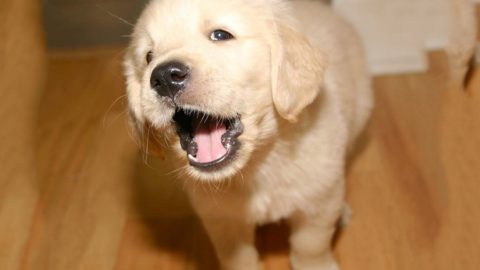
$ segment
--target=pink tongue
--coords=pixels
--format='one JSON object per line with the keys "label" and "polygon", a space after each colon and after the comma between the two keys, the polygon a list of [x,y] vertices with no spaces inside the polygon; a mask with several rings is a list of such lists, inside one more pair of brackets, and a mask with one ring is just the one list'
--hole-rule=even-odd
{"label": "pink tongue", "polygon": [[203,163],[211,162],[216,160],[225,155],[227,151],[221,142],[221,136],[226,132],[226,128],[224,125],[215,123],[215,121],[209,121],[206,123],[198,124],[198,119],[194,125],[195,129],[194,134],[194,140],[197,144],[198,150],[196,158],[198,162]]}

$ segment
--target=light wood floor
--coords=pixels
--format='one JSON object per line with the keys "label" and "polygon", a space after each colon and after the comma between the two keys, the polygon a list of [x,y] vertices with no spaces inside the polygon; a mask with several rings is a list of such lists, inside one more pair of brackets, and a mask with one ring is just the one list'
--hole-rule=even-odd
{"label": "light wood floor", "polygon": [[[53,53],[49,59],[47,91],[43,96],[38,115],[36,141],[38,183],[33,183],[35,194],[26,198],[37,198],[34,204],[18,204],[18,212],[34,213],[30,219],[20,219],[10,226],[12,231],[0,231],[0,238],[7,238],[18,227],[30,227],[28,235],[16,240],[22,251],[16,256],[1,256],[9,252],[0,249],[0,264],[4,269],[61,270],[85,269],[90,270],[145,270],[216,269],[215,258],[205,233],[193,215],[178,183],[166,183],[155,171],[155,160],[139,153],[130,136],[127,124],[121,72],[122,51],[113,49],[90,52]],[[430,56],[432,67],[428,73],[377,77],[374,82],[377,105],[371,122],[348,172],[348,200],[354,212],[352,222],[339,234],[335,244],[335,252],[343,269],[362,270],[480,270],[480,76],[480,71],[475,73],[467,90],[447,89],[446,61],[440,52]],[[272,225],[258,230],[258,244],[266,270],[288,270],[287,228],[282,225]]]}

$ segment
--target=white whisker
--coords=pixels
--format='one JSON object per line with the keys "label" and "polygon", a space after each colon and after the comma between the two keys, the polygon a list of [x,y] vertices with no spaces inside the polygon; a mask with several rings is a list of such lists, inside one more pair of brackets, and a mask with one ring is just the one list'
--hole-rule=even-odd
{"label": "white whisker", "polygon": [[[112,103],[104,114],[103,120],[102,123],[102,127],[105,128],[106,128],[106,119],[108,114],[113,108],[116,104],[116,103],[120,101],[124,98],[125,98],[126,100],[127,96],[125,93],[124,95],[122,95],[113,101],[113,103]],[[128,112],[128,109],[127,110]]]}
{"label": "white whisker", "polygon": [[114,18],[115,18],[119,21],[127,25],[134,27],[135,25],[129,22],[125,19],[111,12],[102,6],[98,4],[96,4],[96,7],[100,9],[106,13]]}

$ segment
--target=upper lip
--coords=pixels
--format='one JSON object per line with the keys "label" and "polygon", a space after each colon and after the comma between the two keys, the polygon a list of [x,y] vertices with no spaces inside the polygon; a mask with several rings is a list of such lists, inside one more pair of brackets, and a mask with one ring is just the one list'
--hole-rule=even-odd
{"label": "upper lip", "polygon": [[[182,149],[186,151],[190,165],[198,169],[206,171],[211,171],[222,167],[235,158],[237,150],[239,149],[240,145],[238,138],[243,132],[243,125],[240,119],[240,115],[228,118],[220,117],[200,111],[187,110],[178,106],[173,117]],[[191,124],[195,119],[201,123],[206,123],[209,121],[216,121],[225,125],[226,131],[221,137],[221,143],[226,150],[225,154],[210,162],[199,162],[196,158],[198,149],[198,145],[194,140],[194,128]]]}

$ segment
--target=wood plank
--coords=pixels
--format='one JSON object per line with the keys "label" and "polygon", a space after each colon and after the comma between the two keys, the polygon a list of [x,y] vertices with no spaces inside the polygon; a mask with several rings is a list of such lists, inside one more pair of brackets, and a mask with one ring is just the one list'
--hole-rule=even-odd
{"label": "wood plank", "polygon": [[123,89],[123,80],[120,69],[121,51],[115,51],[104,56],[93,56],[73,59],[60,57],[51,58],[49,70],[48,92],[45,96],[40,109],[40,114],[37,146],[42,206],[40,210],[44,216],[41,230],[29,259],[29,269],[112,269],[115,263],[128,210],[128,184],[135,168],[136,148],[130,137],[125,117],[126,108],[124,100],[120,99],[118,104],[113,104]]}
{"label": "wood plank", "polygon": [[33,148],[35,119],[38,100],[44,87],[46,58],[43,33],[41,28],[40,7],[39,1],[33,0],[1,0],[0,5],[0,63],[0,121],[1,125],[0,132],[0,269],[20,269],[24,263],[24,255],[29,245],[29,235],[34,226],[32,221],[38,198],[35,179],[35,165]]}

